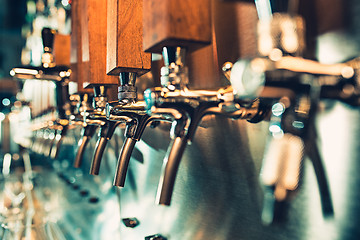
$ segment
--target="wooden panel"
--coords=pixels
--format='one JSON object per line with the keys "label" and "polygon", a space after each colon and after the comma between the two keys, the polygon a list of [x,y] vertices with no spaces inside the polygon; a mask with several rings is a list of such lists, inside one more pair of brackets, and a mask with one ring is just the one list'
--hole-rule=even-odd
{"label": "wooden panel", "polygon": [[10,93],[15,95],[18,91],[18,82],[15,80],[11,78],[1,78],[0,83],[0,93]]}
{"label": "wooden panel", "polygon": [[151,66],[151,54],[143,52],[142,48],[143,40],[143,26],[142,22],[143,14],[143,4],[142,0],[108,0],[107,34],[107,72],[111,75],[119,75],[120,72],[135,72],[142,74],[150,70]]}
{"label": "wooden panel", "polygon": [[81,17],[84,13],[81,9],[81,7],[83,0],[73,0],[71,6],[71,45],[70,60],[70,64],[72,72],[69,80],[77,83],[77,89],[69,94],[73,94],[77,93],[82,94],[87,93],[91,93],[94,91],[91,89],[83,89],[83,85],[85,77],[89,75],[88,71],[84,71],[84,65],[82,58],[82,42],[81,21]]}
{"label": "wooden panel", "polygon": [[81,61],[80,59],[78,67],[79,69],[79,73],[81,70],[81,73],[82,81],[78,83],[80,84],[79,88],[85,89],[86,84],[85,83],[86,81],[87,83],[90,78],[90,67],[89,54],[90,56],[89,49],[89,42],[88,21],[88,15],[86,10],[87,8],[87,0],[79,0],[79,9],[80,33],[80,37],[81,47],[77,49],[81,49],[81,53],[78,54],[78,56],[81,56]]}
{"label": "wooden panel", "polygon": [[[84,62],[89,62],[89,70],[90,74],[89,78],[85,79],[84,86],[86,88],[91,87],[94,85],[106,85],[111,84],[118,85],[118,77],[106,75],[106,71],[107,33],[107,1],[89,0],[83,0],[84,4],[82,10],[86,15],[81,17],[82,24],[82,38],[83,52],[82,54]],[[86,72],[86,65],[84,70]]]}
{"label": "wooden panel", "polygon": [[144,29],[144,50],[150,52],[161,52],[163,46],[180,46],[187,47],[191,50],[201,47],[210,43],[211,39],[210,0],[180,0],[143,0],[145,10],[143,19]]}
{"label": "wooden panel", "polygon": [[257,52],[256,47],[256,36],[257,14],[254,3],[234,2],[212,1],[212,44],[197,51],[190,53],[187,57],[187,63],[189,70],[190,87],[194,89],[210,89],[225,86],[230,84],[227,79],[223,76],[222,70],[222,66],[226,61],[234,62],[241,58],[246,58],[256,56]]}
{"label": "wooden panel", "polygon": [[118,101],[118,86],[112,85],[108,85],[109,87],[106,92],[106,97],[107,95],[108,102],[117,101]]}
{"label": "wooden panel", "polygon": [[55,33],[54,40],[53,50],[54,60],[56,65],[65,65],[70,66],[70,35],[56,34]]}

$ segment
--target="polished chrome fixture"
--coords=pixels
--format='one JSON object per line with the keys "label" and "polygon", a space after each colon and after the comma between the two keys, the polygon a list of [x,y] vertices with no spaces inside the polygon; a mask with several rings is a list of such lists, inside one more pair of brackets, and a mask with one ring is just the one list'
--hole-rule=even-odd
{"label": "polished chrome fixture", "polygon": [[[22,66],[13,68],[10,73],[13,77],[26,80],[41,80],[55,82],[55,109],[49,105],[44,109],[39,109],[33,117],[36,123],[34,125],[35,134],[32,148],[39,153],[52,158],[57,158],[61,144],[66,134],[69,125],[70,105],[69,101],[68,84],[71,73],[71,71],[68,66],[56,66],[52,52],[55,31],[45,27],[42,31],[42,37],[44,49],[44,52],[42,56],[42,66],[38,67],[30,66]],[[38,108],[40,106],[33,106]]]}
{"label": "polished chrome fixture", "polygon": [[106,110],[107,118],[110,122],[126,123],[125,134],[125,140],[118,159],[114,181],[114,186],[124,187],[128,165],[134,148],[137,141],[139,141],[147,125],[153,122],[166,121],[171,121],[160,115],[149,115],[146,111],[146,106],[144,101],[137,101],[137,89],[135,85],[137,73],[121,72],[120,76],[119,96],[118,94],[119,101],[109,103]]}
{"label": "polished chrome fixture", "polygon": [[149,113],[167,116],[173,120],[170,136],[173,140],[169,147],[163,163],[163,167],[158,190],[156,202],[165,205],[170,205],[172,194],[179,165],[187,144],[191,143],[199,123],[204,116],[209,114],[220,115],[235,119],[246,119],[254,122],[261,121],[265,113],[258,101],[254,101],[243,107],[240,102],[233,102],[232,87],[221,89],[216,91],[202,90],[192,90],[188,89],[188,75],[187,68],[185,64],[185,49],[180,47],[164,47],[163,52],[165,65],[161,70],[161,81],[162,87],[155,88],[146,90],[145,97]]}
{"label": "polished chrome fixture", "polygon": [[[261,173],[261,181],[264,186],[264,198],[262,218],[263,222],[267,224],[284,219],[286,205],[301,184],[303,161],[305,156],[309,157],[313,164],[318,183],[323,213],[325,217],[333,216],[334,210],[329,185],[316,140],[315,117],[320,99],[324,98],[337,99],[354,106],[359,106],[358,85],[355,74],[357,59],[345,63],[326,65],[313,60],[303,59],[301,55],[305,49],[305,27],[304,20],[299,16],[287,13],[287,3],[283,1],[255,1],[259,16],[258,29],[258,49],[260,57],[249,59],[242,59],[235,63],[232,69],[230,78],[236,98],[247,100],[258,98],[271,102],[271,113],[268,144],[265,151]],[[283,6],[278,8],[273,6]]]}

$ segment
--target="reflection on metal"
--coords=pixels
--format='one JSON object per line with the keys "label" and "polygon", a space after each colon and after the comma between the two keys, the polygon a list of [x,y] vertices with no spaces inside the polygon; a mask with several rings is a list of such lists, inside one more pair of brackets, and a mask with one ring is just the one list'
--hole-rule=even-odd
{"label": "reflection on metal", "polygon": [[145,239],[146,240],[166,240],[168,239],[160,234],[153,234],[155,235],[146,236]]}
{"label": "reflection on metal", "polygon": [[[235,239],[303,240],[312,239],[359,239],[360,210],[359,206],[360,190],[359,161],[360,153],[358,141],[360,115],[357,109],[348,106],[359,106],[358,70],[359,60],[342,63],[323,56],[331,66],[293,56],[284,55],[277,49],[269,52],[268,58],[258,58],[243,62],[241,75],[236,77],[246,90],[242,92],[234,84],[235,96],[231,87],[217,91],[191,90],[180,83],[178,76],[187,72],[174,68],[170,71],[164,70],[166,82],[172,77],[172,82],[164,88],[155,88],[147,92],[146,103],[141,101],[108,103],[106,109],[96,112],[82,104],[84,111],[72,112],[72,119],[36,114],[38,120],[33,122],[34,135],[22,146],[31,146],[34,152],[29,156],[23,155],[25,169],[29,172],[29,158],[34,162],[32,174],[24,175],[13,183],[9,178],[0,180],[1,217],[20,213],[22,223],[16,226],[27,229],[26,235],[39,238],[43,235],[55,239],[93,240],[102,239],[216,239],[220,240]],[[97,141],[91,137],[100,125],[101,130],[97,157],[104,154],[102,171],[96,176],[88,176],[90,161],[83,161],[80,169],[72,168],[72,160],[91,159]],[[338,39],[334,41],[327,39],[326,49],[318,53],[333,52],[329,45],[338,50],[333,59],[347,59],[353,54],[358,55],[357,47],[347,46]],[[274,219],[274,212],[278,206],[287,208],[285,220],[281,225],[262,225],[262,220],[268,223]],[[15,156],[5,155],[2,159],[3,175],[13,176],[11,164],[16,164]],[[10,205],[6,205],[5,196],[11,187],[26,190]],[[10,226],[6,220],[0,218],[3,224],[4,239],[11,236],[14,224]],[[272,111],[271,121],[254,124],[232,119],[252,119],[255,123],[267,117],[267,111]],[[124,140],[123,130],[117,132],[108,124],[122,122],[127,125]],[[122,97],[135,98],[134,89],[125,87],[119,92]],[[127,177],[126,187],[115,191],[112,185],[114,169],[118,169],[116,184],[123,186]],[[151,118],[165,122],[154,128],[145,128]],[[21,215],[26,206],[35,205],[35,215]],[[133,150],[140,151],[143,161],[131,161]],[[225,66],[225,74],[236,74],[236,63],[233,68]],[[171,208],[153,204],[156,197],[163,203],[168,205],[171,199]],[[98,106],[104,108],[105,98],[99,98]],[[158,176],[168,180],[161,181],[157,197]],[[171,130],[173,141],[169,136],[169,121],[173,122]],[[270,133],[270,140],[266,150],[264,144]],[[334,218],[324,218],[327,214],[332,215],[332,209],[335,213]],[[296,48],[287,43],[287,52]],[[58,155],[57,159],[49,160],[49,155]],[[172,71],[180,75],[165,75]],[[67,136],[62,135],[63,128],[67,131]],[[108,142],[106,151],[102,143]],[[80,151],[75,151],[77,141]],[[260,92],[265,99],[258,99]],[[261,171],[262,176],[261,183],[258,177]],[[296,191],[297,198],[290,197]],[[352,49],[342,52],[343,47]],[[279,85],[287,90],[278,90]],[[86,126],[82,135],[79,131]],[[119,155],[120,146],[123,142],[123,147]],[[263,182],[267,188],[260,187]],[[316,118],[311,114],[316,111]],[[61,141],[61,148],[56,148]],[[334,34],[328,38],[339,36]]]}
{"label": "reflection on metal", "polygon": [[122,221],[125,225],[126,227],[133,228],[139,225],[141,223],[137,220],[139,219],[133,218],[123,218]]}

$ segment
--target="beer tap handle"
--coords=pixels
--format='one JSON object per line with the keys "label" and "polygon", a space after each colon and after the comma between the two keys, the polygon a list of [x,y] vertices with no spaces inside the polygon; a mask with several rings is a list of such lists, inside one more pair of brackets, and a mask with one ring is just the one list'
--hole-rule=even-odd
{"label": "beer tap handle", "polygon": [[[188,89],[188,74],[187,67],[185,63],[185,53],[194,51],[209,44],[212,36],[210,7],[212,2],[207,0],[189,1],[166,1],[153,0],[149,1],[143,1],[144,7],[144,44],[143,44],[145,51],[156,53],[163,52],[165,65],[161,70],[161,83],[163,91],[160,93],[155,89],[148,91],[149,95],[145,97],[148,107],[152,114],[172,115],[174,120],[171,131],[171,136],[173,140],[164,159],[160,181],[157,193],[156,202],[165,205],[170,205],[176,177],[181,159],[187,144],[192,138],[200,121],[204,115],[209,113],[208,108],[217,107],[219,103],[217,97],[213,95],[199,94]],[[186,9],[186,11],[179,11],[179,9]]]}
{"label": "beer tap handle", "polygon": [[83,130],[82,138],[79,140],[78,144],[78,148],[74,163],[74,167],[79,168],[80,168],[83,160],[83,155],[86,148],[86,147],[95,133],[97,128],[97,126],[93,125],[87,125]]}
{"label": "beer tap handle", "polygon": [[45,68],[52,67],[56,64],[54,62],[53,51],[54,37],[55,31],[49,28],[43,28],[42,31],[42,37],[44,52],[42,55],[42,63]]}
{"label": "beer tap handle", "polygon": [[43,28],[41,34],[42,32],[42,40],[43,44],[44,52],[49,52],[51,53],[53,48],[54,40],[55,30],[53,30],[49,28]]}
{"label": "beer tap handle", "polygon": [[91,165],[90,174],[94,175],[98,175],[99,174],[100,166],[103,154],[106,147],[108,141],[111,139],[116,128],[121,122],[118,122],[108,121],[103,125],[101,126],[99,134],[99,138],[97,142],[96,147],[92,161]]}

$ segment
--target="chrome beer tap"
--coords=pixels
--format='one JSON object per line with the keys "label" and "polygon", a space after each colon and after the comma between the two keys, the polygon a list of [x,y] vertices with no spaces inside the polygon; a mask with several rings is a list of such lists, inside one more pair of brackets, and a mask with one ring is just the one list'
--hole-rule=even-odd
{"label": "chrome beer tap", "polygon": [[209,114],[220,115],[236,119],[261,120],[265,113],[257,102],[250,103],[246,108],[242,106],[238,103],[233,101],[232,87],[216,90],[218,91],[196,90],[192,90],[188,89],[188,77],[187,68],[185,65],[185,49],[180,47],[164,47],[163,54],[165,65],[161,70],[161,81],[162,87],[145,90],[145,98],[149,113],[167,116],[173,120],[170,134],[172,139],[163,163],[162,172],[158,189],[156,203],[164,205],[170,205],[177,172],[181,159],[187,144],[191,143],[197,127],[204,116]]}
{"label": "chrome beer tap", "polygon": [[149,123],[155,121],[166,121],[165,117],[155,115],[151,116],[146,113],[145,104],[143,101],[137,101],[137,91],[135,86],[136,78],[136,73],[122,72],[120,75],[120,85],[118,89],[118,93],[119,101],[108,103],[106,109],[105,109],[107,121],[102,125],[99,134],[99,140],[98,140],[91,167],[90,174],[96,175],[99,174],[100,165],[103,154],[108,141],[111,139],[117,126],[118,126],[122,123],[126,123],[125,135],[126,139],[122,148],[119,158],[116,172],[114,180],[114,185],[123,187],[124,186],[127,168],[130,158],[136,142],[140,140],[143,132]]}
{"label": "chrome beer tap", "polygon": [[[315,61],[302,58],[302,53],[305,47],[304,34],[304,23],[302,17],[285,13],[287,9],[287,1],[255,1],[259,16],[258,31],[258,49],[261,56],[253,59],[241,60],[234,64],[231,73],[231,80],[235,97],[241,99],[254,99],[259,97],[271,103],[271,116],[269,130],[269,139],[265,151],[261,173],[261,181],[264,187],[264,198],[262,219],[265,224],[283,220],[287,204],[291,197],[298,189],[301,182],[303,163],[304,157],[309,157],[313,164],[318,183],[323,215],[332,217],[334,213],[329,185],[326,173],[316,141],[315,117],[319,100],[323,98],[337,99],[355,106],[359,104],[359,96],[356,72],[358,67],[358,59],[345,63],[326,65]],[[273,13],[277,8],[270,9],[275,6],[280,6],[280,12]]]}
{"label": "chrome beer tap", "polygon": [[93,97],[86,93],[80,96],[80,98],[79,105],[77,110],[77,114],[72,115],[72,120],[71,122],[76,125],[79,125],[83,127],[81,135],[82,135],[78,143],[78,147],[75,158],[74,163],[74,167],[79,168],[81,167],[83,159],[83,155],[88,144],[92,138],[94,136],[98,126],[97,125],[89,124],[86,122],[86,118],[87,114],[93,110],[92,103],[92,98]]}
{"label": "chrome beer tap", "polygon": [[51,133],[48,138],[48,143],[46,147],[42,146],[36,147],[39,144],[39,140],[34,144],[38,152],[53,158],[57,158],[62,141],[66,134],[69,122],[70,109],[68,87],[69,78],[71,74],[71,71],[68,66],[56,65],[52,54],[54,37],[55,31],[45,27],[42,31],[42,35],[44,50],[42,57],[42,66],[38,67],[30,66],[22,66],[13,68],[10,73],[13,77],[24,80],[28,79],[43,80],[50,81],[55,83],[55,113],[53,112],[54,108],[42,109],[35,118],[40,118],[40,116],[50,115],[50,120],[43,126],[41,131],[47,127]]}
{"label": "chrome beer tap", "polygon": [[119,101],[108,103],[106,111],[108,121],[114,121],[120,124],[121,122],[126,123],[125,134],[125,140],[118,159],[114,182],[114,186],[124,187],[129,162],[134,148],[137,141],[139,141],[147,125],[152,122],[161,121],[171,121],[164,116],[153,114],[155,115],[147,115],[145,101],[137,101],[137,89],[135,85],[137,73],[127,72],[120,73]]}
{"label": "chrome beer tap", "polygon": [[[108,101],[106,94],[106,90],[107,90],[105,86],[95,86],[94,89],[94,109],[86,115],[86,119],[85,121],[86,125],[94,125],[100,127],[98,135],[98,139],[91,164],[90,170],[90,174],[94,175],[98,175],[99,173],[101,160],[106,146],[108,141],[111,139],[114,132],[119,123],[117,122],[108,121],[106,118],[106,105]],[[95,130],[91,129],[88,131],[90,134]]]}
{"label": "chrome beer tap", "polygon": [[108,100],[107,97],[107,87],[103,85],[94,86],[93,107],[84,109],[82,113],[83,119],[83,127],[84,125],[83,135],[78,144],[79,148],[76,156],[74,166],[76,167],[80,167],[82,160],[83,153],[87,144],[95,133],[97,128],[100,127],[98,138],[92,161],[91,163],[90,174],[95,175],[99,174],[99,169],[101,158],[107,142],[111,138],[107,137],[108,133],[114,129],[111,123],[106,120],[105,107]]}

